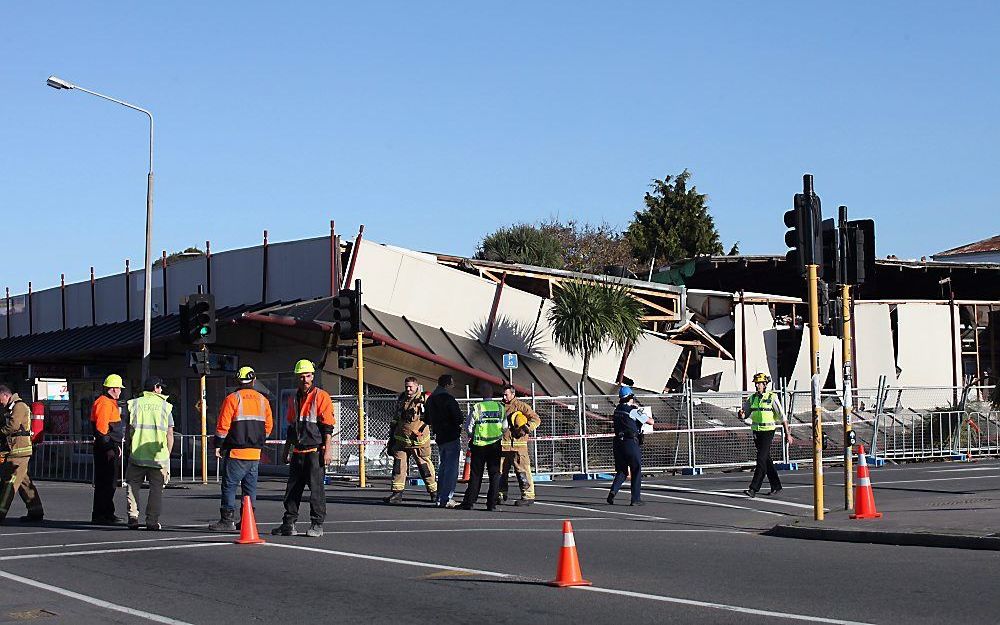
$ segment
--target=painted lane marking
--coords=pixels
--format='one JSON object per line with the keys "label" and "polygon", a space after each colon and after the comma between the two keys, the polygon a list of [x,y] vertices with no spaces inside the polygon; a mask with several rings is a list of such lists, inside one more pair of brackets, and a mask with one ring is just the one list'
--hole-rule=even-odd
{"label": "painted lane marking", "polygon": [[95,550],[79,551],[56,553],[16,554],[18,555],[0,556],[0,561],[47,558],[89,555],[124,553],[177,549],[198,548],[202,547],[232,545],[232,542],[207,542],[188,544],[157,546]]}
{"label": "painted lane marking", "polygon": [[946,469],[928,470],[927,473],[957,472],[974,471],[984,471],[997,470],[997,466],[988,466],[986,467],[972,467],[964,468]]}
{"label": "painted lane marking", "polygon": [[[410,519],[406,518],[358,520],[341,520],[331,521],[331,523],[338,524],[386,523],[403,523],[407,524],[418,523],[474,523],[478,524],[495,522],[507,524],[513,522],[549,522],[557,520],[555,516],[550,518],[523,516],[504,518],[482,518],[468,517],[429,519]],[[607,520],[607,517],[569,517],[568,520],[576,521]],[[205,528],[207,524],[190,524],[171,526],[179,528]],[[278,526],[281,522],[269,523],[263,523],[257,522],[257,526]],[[558,521],[567,520],[559,516]]]}
{"label": "painted lane marking", "polygon": [[768,515],[779,516],[785,516],[781,513],[767,511],[745,506],[741,506],[719,502],[714,502],[688,498],[646,492],[644,496],[667,499],[687,502],[691,502],[703,505],[736,509],[746,510]]}
{"label": "painted lane marking", "polygon": [[[745,495],[719,491],[707,490],[676,486],[670,486],[650,484],[648,488],[686,492],[698,494],[711,495],[748,500]],[[812,510],[814,505],[792,502],[769,498],[754,499],[761,503],[765,503]]]}
{"label": "painted lane marking", "polygon": [[17,536],[64,533],[77,532],[94,531],[99,528],[94,528],[94,530],[86,529],[81,529],[47,530],[8,533],[0,534],[0,538],[6,537]]}
{"label": "painted lane marking", "polygon": [[138,543],[191,540],[214,538],[230,538],[236,534],[213,534],[211,535],[174,537],[150,539],[126,540],[74,543],[68,543],[44,545],[39,545],[12,547],[0,548],[0,552],[9,551],[16,551],[42,549],[60,549],[78,547],[107,545],[111,544],[116,545],[124,545]]}
{"label": "painted lane marking", "polygon": [[602,510],[581,506],[549,502],[542,502],[536,501],[535,505],[567,508],[607,514],[614,514],[642,519],[664,521],[671,521],[667,518],[649,515],[621,512],[609,510]]}

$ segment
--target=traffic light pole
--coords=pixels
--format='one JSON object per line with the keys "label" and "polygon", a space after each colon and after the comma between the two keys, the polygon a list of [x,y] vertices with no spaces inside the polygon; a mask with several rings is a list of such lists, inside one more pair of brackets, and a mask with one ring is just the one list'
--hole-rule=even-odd
{"label": "traffic light pole", "polygon": [[819,370],[819,355],[820,339],[818,297],[818,264],[808,264],[807,269],[810,323],[810,347],[811,389],[813,428],[813,469],[814,491],[814,520],[824,520],[824,496],[822,442],[822,424],[820,400],[820,393],[822,385]]}
{"label": "traffic light pole", "polygon": [[[203,484],[208,484],[208,458],[207,435],[207,414],[206,391],[206,375],[203,373],[200,377],[200,406],[201,428],[201,450],[202,480]],[[200,351],[207,354],[207,346],[203,343],[200,347]]]}
{"label": "traffic light pole", "polygon": [[357,371],[358,403],[359,457],[359,488],[366,488],[366,465],[365,461],[366,449],[366,443],[364,401],[364,385],[363,344],[362,346],[363,337],[362,333],[358,331],[357,338]]}
{"label": "traffic light pole", "polygon": [[842,350],[843,372],[843,399],[844,457],[844,500],[845,511],[854,509],[852,474],[852,467],[853,455],[851,414],[853,405],[852,392],[853,365],[851,345],[852,341],[851,324],[851,299],[850,286],[845,284],[842,288]]}

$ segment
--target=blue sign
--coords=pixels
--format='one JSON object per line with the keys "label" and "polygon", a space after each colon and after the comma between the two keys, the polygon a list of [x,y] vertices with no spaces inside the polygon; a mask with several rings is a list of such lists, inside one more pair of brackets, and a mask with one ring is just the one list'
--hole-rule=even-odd
{"label": "blue sign", "polygon": [[518,355],[515,353],[508,353],[503,355],[503,368],[509,370],[518,369]]}

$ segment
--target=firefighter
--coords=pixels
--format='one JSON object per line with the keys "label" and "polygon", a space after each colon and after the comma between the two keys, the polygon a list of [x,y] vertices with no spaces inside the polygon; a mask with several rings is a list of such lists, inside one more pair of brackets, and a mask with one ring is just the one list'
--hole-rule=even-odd
{"label": "firefighter", "polygon": [[470,477],[462,502],[458,508],[466,510],[471,510],[479,497],[484,468],[488,471],[489,483],[486,506],[487,512],[496,510],[500,482],[501,444],[507,420],[504,404],[493,399],[493,388],[491,384],[485,383],[481,385],[483,400],[473,405],[472,410],[466,423],[466,432],[470,435],[471,469]]}
{"label": "firefighter", "polygon": [[94,458],[94,490],[92,514],[92,523],[100,525],[115,525],[122,522],[122,518],[115,515],[114,497],[118,478],[118,462],[122,455],[122,443],[124,436],[121,419],[121,410],[119,402],[123,387],[123,380],[119,374],[109,374],[103,382],[104,391],[93,403],[90,417],[94,432],[93,454]]}
{"label": "firefighter", "polygon": [[130,452],[126,474],[129,515],[128,524],[129,529],[140,529],[138,499],[144,481],[150,485],[147,499],[145,526],[149,531],[158,531],[162,528],[159,522],[161,510],[162,492],[170,474],[170,455],[172,450],[174,435],[173,407],[164,391],[164,381],[156,376],[152,376],[144,383],[142,396],[128,401],[129,420],[128,431]]}
{"label": "firefighter", "polygon": [[41,521],[44,515],[41,499],[34,484],[28,475],[28,465],[32,453],[31,434],[31,411],[29,405],[8,387],[0,384],[0,456],[2,460],[0,467],[0,525],[4,522],[15,493],[18,492],[27,509],[27,516],[21,517],[21,521]]}
{"label": "firefighter", "polygon": [[235,512],[236,508],[236,487],[241,486],[243,495],[251,497],[251,502],[255,507],[259,465],[261,451],[273,426],[271,405],[266,397],[254,389],[255,372],[250,366],[243,366],[237,373],[239,388],[225,398],[219,411],[215,436],[216,448],[216,457],[220,458],[225,468],[221,486],[222,497],[219,522],[208,525],[210,531],[236,532]]}
{"label": "firefighter", "polygon": [[505,384],[503,388],[502,399],[509,422],[501,442],[501,465],[500,469],[499,504],[507,500],[508,479],[510,470],[513,467],[521,493],[521,498],[515,502],[514,506],[529,506],[534,503],[535,495],[528,446],[532,432],[540,425],[541,420],[528,403],[516,398],[515,389],[509,384]]}
{"label": "firefighter", "polygon": [[291,536],[296,533],[295,524],[297,520],[301,498],[306,485],[310,490],[310,527],[305,534],[310,537],[319,537],[323,535],[323,526],[326,516],[325,483],[325,467],[332,463],[333,449],[331,443],[335,422],[332,400],[329,394],[314,384],[315,366],[310,360],[302,359],[295,363],[294,372],[298,377],[298,388],[296,394],[290,398],[286,410],[288,426],[283,460],[289,465],[289,474],[283,501],[285,509],[281,525],[271,531],[272,535]]}
{"label": "firefighter", "polygon": [[748,412],[750,416],[750,425],[756,450],[756,462],[754,474],[750,486],[743,492],[747,497],[754,498],[762,485],[765,475],[769,481],[770,489],[767,495],[777,495],[782,489],[780,479],[771,459],[770,450],[776,427],[776,417],[780,417],[786,441],[791,444],[791,435],[787,420],[782,411],[780,402],[775,391],[766,391],[771,379],[766,373],[759,372],[754,375],[755,392],[750,395],[738,412],[740,418],[745,418]]}
{"label": "firefighter", "polygon": [[402,502],[408,474],[410,457],[415,460],[420,476],[424,480],[431,504],[437,504],[437,485],[431,455],[431,426],[425,419],[425,397],[415,377],[410,376],[404,379],[404,390],[397,398],[395,413],[391,426],[390,453],[393,458],[393,472],[390,495],[383,499],[384,503],[395,504]]}

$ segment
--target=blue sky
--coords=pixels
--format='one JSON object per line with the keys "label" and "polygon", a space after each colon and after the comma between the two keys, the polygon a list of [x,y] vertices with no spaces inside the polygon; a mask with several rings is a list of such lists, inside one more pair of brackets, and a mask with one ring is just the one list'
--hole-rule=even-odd
{"label": "blue sky", "polygon": [[62,272],[72,281],[121,271],[125,258],[142,263],[147,136],[144,116],[85,94],[49,89],[43,83],[50,74],[149,108],[157,118],[154,253],[212,242],[215,251],[257,244],[264,228],[275,241],[327,234],[330,218],[347,234],[366,224],[366,237],[413,248],[470,255],[483,234],[503,225],[555,216],[624,226],[639,207],[650,179],[690,169],[697,188],[706,194],[726,248],[738,239],[743,253],[784,253],[782,216],[806,171],[813,173],[828,216],[847,203],[854,218],[876,218],[879,256],[918,257],[1000,233],[997,184],[1000,95],[1000,5],[990,2],[766,3],[572,2],[480,2],[298,3],[293,11],[274,3],[5,3],[0,11],[0,199],[4,217],[0,280],[14,292],[56,285]]}

